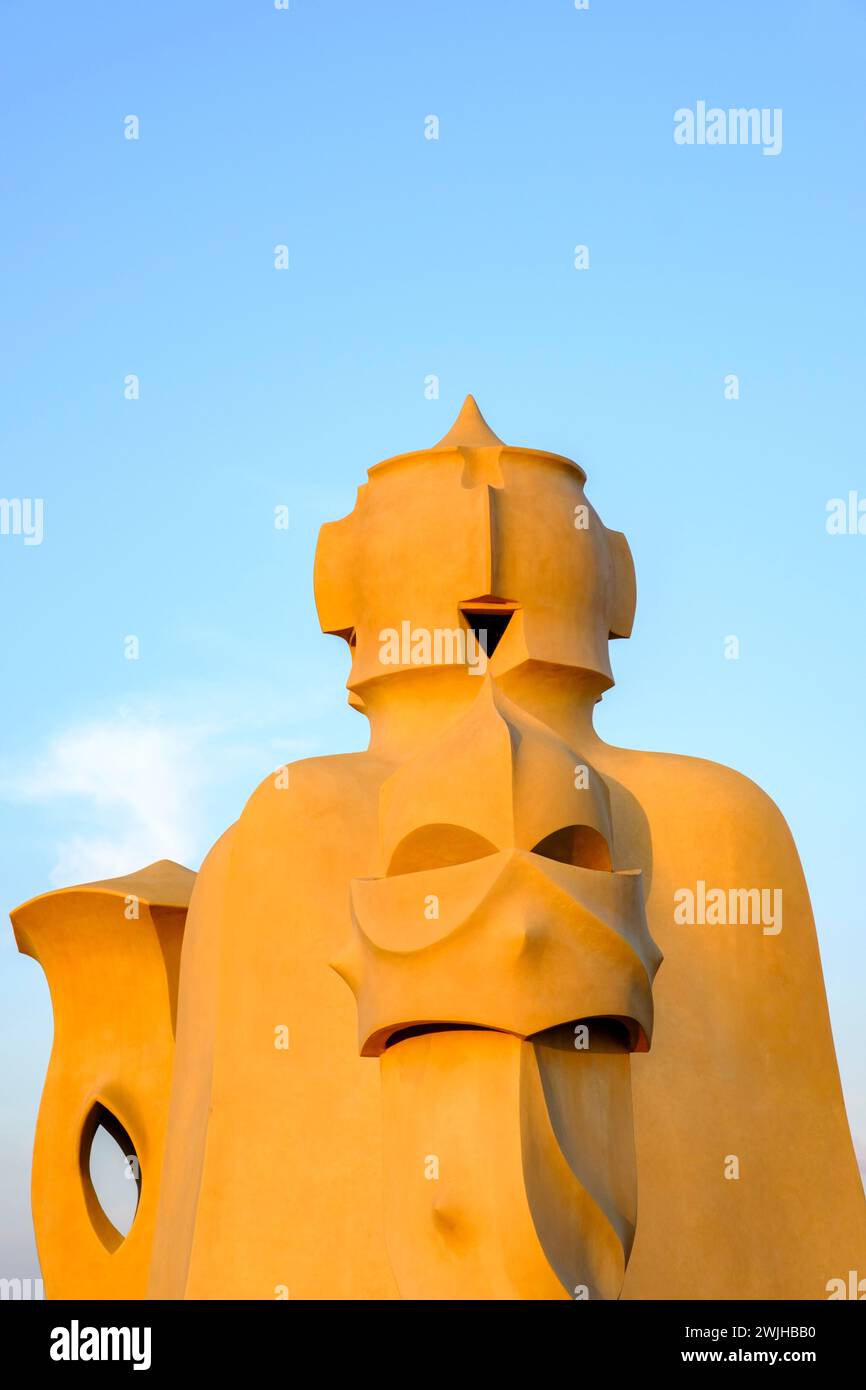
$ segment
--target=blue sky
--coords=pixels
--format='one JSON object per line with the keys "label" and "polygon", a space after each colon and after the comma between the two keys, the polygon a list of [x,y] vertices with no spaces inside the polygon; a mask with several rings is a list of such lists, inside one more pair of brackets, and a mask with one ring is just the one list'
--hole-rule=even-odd
{"label": "blue sky", "polygon": [[[349,511],[366,468],[379,458],[436,441],[471,390],[500,437],[574,456],[588,469],[588,494],[608,525],[627,532],[637,565],[639,604],[633,639],[614,648],[616,684],[598,718],[611,742],[708,756],[744,771],[776,798],[793,829],[812,893],[849,1116],[866,1167],[866,1075],[861,1018],[866,959],[866,857],[863,842],[866,536],[827,535],[827,501],[866,489],[863,442],[864,314],[863,70],[866,15],[859,0],[641,4],[544,0],[421,3],[273,2],[43,6],[7,0],[0,25],[4,295],[2,496],[45,499],[42,545],[0,534],[4,727],[0,776],[0,888],[3,912],[44,888],[116,873],[167,855],[194,867],[267,771],[294,757],[364,747],[365,723],[345,706],[346,649],[317,632],[310,575],[317,527]],[[16,954],[9,929],[0,956],[4,1064],[0,1070],[2,1275],[35,1273],[28,1195],[30,1145],[51,1036],[50,1002],[39,967]],[[697,104],[782,109],[783,149],[676,145],[673,112]],[[289,246],[289,270],[274,269],[274,246]],[[589,247],[589,270],[573,268],[575,245]],[[126,116],[139,116],[139,140],[123,138]],[[277,505],[289,506],[289,530],[273,528]],[[139,637],[140,659],[124,659],[126,636]],[[129,374],[140,377],[140,399],[124,399]],[[724,399],[727,375],[739,377],[739,400]],[[428,115],[439,117],[439,140],[423,138]],[[724,659],[729,634],[740,638],[739,660]],[[428,375],[439,377],[440,399],[424,398]]]}

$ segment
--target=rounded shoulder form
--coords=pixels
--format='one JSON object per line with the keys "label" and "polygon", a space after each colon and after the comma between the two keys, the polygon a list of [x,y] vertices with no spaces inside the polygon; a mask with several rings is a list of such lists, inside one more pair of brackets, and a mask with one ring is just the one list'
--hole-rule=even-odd
{"label": "rounded shoulder form", "polygon": [[686,755],[608,747],[603,772],[617,780],[639,802],[651,824],[662,822],[673,831],[680,830],[689,840],[700,834],[710,845],[717,837],[729,845],[736,844],[749,853],[764,854],[771,849],[799,869],[799,860],[790,827],[774,799],[746,775],[720,763]]}
{"label": "rounded shoulder form", "polygon": [[378,760],[363,752],[312,757],[285,764],[273,770],[260,782],[246,802],[241,818],[272,807],[289,808],[309,816],[332,810],[336,804],[342,804],[364,794],[372,784],[377,786],[382,774],[382,766]]}

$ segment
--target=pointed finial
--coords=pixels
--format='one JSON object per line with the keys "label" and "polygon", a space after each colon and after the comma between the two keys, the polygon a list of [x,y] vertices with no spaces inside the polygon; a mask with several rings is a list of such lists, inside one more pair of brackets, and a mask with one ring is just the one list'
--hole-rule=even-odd
{"label": "pointed finial", "polygon": [[482,448],[502,445],[503,441],[491,430],[480,411],[474,397],[470,394],[466,398],[458,416],[448,433],[434,447],[435,449],[472,448]]}

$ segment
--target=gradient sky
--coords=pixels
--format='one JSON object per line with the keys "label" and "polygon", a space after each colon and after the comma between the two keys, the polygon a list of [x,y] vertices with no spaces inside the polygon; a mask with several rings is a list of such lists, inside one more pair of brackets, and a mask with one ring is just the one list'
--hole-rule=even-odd
{"label": "gradient sky", "polygon": [[[0,889],[3,913],[37,892],[171,857],[194,867],[266,772],[292,758],[364,747],[365,722],[345,706],[345,645],[317,632],[310,571],[318,526],[351,510],[356,488],[376,459],[438,440],[471,390],[500,437],[577,457],[588,470],[588,494],[607,524],[629,535],[640,594],[634,638],[613,648],[617,684],[598,715],[599,732],[614,743],[708,756],[747,773],[775,798],[793,828],[811,890],[849,1116],[866,1167],[864,740],[866,536],[828,536],[826,502],[866,488],[864,456],[864,12],[861,0],[731,0],[723,5],[556,0],[292,1],[287,13],[262,0],[48,6],[5,0],[0,33],[5,331],[2,335],[2,496],[44,498],[43,544],[0,535],[4,721],[0,784]],[[1,948],[0,1276],[35,1274],[28,1191],[31,1138],[51,1040],[51,1004],[40,968],[17,954],[8,927]],[[783,109],[783,150],[675,145],[674,111],[697,103]],[[589,270],[573,269],[575,245],[589,246]],[[126,375],[140,376],[140,400],[124,399]],[[290,270],[274,270],[276,245],[289,246]],[[724,378],[740,377],[740,400],[725,400]],[[427,115],[440,118],[439,141],[423,138]],[[140,638],[140,660],[124,659],[126,636]],[[126,116],[140,117],[140,139],[124,139]],[[278,504],[290,508],[288,532],[272,525]],[[740,638],[740,660],[724,659],[727,636]],[[439,376],[440,399],[425,399],[425,377]]]}

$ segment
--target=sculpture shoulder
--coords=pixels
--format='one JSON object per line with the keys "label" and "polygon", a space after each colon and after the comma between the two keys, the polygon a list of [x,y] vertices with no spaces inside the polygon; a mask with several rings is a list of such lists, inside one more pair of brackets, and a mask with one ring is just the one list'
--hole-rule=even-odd
{"label": "sculpture shoulder", "polygon": [[234,839],[260,834],[264,837],[294,835],[303,826],[305,839],[341,835],[347,823],[375,817],[379,786],[391,767],[366,753],[351,753],[308,758],[277,767],[261,781],[247,801],[236,824]]}
{"label": "sculpture shoulder", "polygon": [[277,856],[286,873],[296,877],[308,868],[328,866],[337,874],[346,857],[361,851],[369,859],[377,832],[376,807],[381,780],[390,768],[364,753],[307,758],[275,769],[262,780],[249,797],[236,821],[228,828],[208,853],[199,872],[198,898],[203,898],[204,886],[217,893],[242,866],[256,865],[262,871]]}
{"label": "sculpture shoulder", "polygon": [[793,836],[783,813],[769,794],[745,775],[725,765],[693,756],[624,749],[606,746],[603,771],[607,781],[612,778],[638,801],[653,829],[692,840],[698,837],[706,845],[716,844],[743,857],[766,859],[768,854],[791,871],[800,872],[800,864]]}

